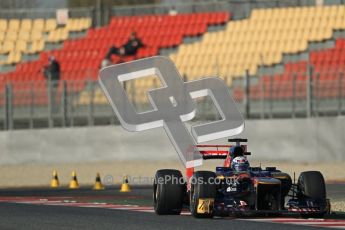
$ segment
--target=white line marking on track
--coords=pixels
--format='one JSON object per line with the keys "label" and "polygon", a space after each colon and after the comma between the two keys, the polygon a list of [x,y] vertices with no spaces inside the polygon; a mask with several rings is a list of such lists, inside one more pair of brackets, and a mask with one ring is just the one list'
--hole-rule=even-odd
{"label": "white line marking on track", "polygon": [[286,224],[302,225],[307,226],[325,227],[332,228],[336,228],[345,229],[345,220],[324,219],[308,219],[288,218],[276,218],[278,219],[270,218],[266,218],[258,219],[260,218],[256,218],[252,219],[239,219],[241,220],[259,222],[275,223]]}
{"label": "white line marking on track", "polygon": [[[98,208],[132,211],[139,212],[154,213],[154,208],[149,206],[127,205],[121,205],[104,203],[90,202],[92,203],[84,202],[79,203],[75,201],[67,200],[62,201],[60,200],[55,200],[32,198],[7,198],[0,198],[0,202],[9,202],[14,203],[29,204],[59,206],[79,207]],[[276,223],[283,224],[290,224],[308,226],[324,227],[340,229],[345,229],[345,220],[329,219],[310,219],[288,218],[241,218],[240,220],[258,222]],[[181,215],[189,216],[191,213],[187,211],[182,211]]]}

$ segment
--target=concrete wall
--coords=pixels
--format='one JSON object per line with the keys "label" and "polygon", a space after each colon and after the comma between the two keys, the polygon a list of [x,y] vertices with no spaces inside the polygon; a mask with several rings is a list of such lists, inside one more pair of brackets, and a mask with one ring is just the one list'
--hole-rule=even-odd
{"label": "concrete wall", "polygon": [[[105,127],[91,127],[56,129],[28,130],[6,131],[0,133],[0,165],[35,163],[89,162],[113,160],[124,160],[139,159],[148,160],[152,159],[159,160],[174,160],[179,159],[163,129],[158,129],[137,133],[129,133],[120,127],[112,126]],[[249,138],[249,149],[252,153],[251,159],[260,160],[273,160],[297,162],[302,161],[345,161],[345,117],[335,117],[333,118],[295,119],[277,120],[255,120],[247,121],[245,131],[241,136]],[[226,143],[226,140],[219,140],[212,143]]]}

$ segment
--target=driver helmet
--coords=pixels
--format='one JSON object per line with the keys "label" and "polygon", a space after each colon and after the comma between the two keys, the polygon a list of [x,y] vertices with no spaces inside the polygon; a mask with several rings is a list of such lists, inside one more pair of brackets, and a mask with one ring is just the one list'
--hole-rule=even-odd
{"label": "driver helmet", "polygon": [[230,152],[230,156],[233,158],[235,158],[239,156],[243,156],[244,155],[244,151],[242,147],[240,146],[232,146],[229,151]]}
{"label": "driver helmet", "polygon": [[235,157],[232,161],[232,165],[231,163],[232,168],[235,173],[243,172],[247,172],[249,169],[250,165],[246,157],[242,156],[237,156],[239,157]]}

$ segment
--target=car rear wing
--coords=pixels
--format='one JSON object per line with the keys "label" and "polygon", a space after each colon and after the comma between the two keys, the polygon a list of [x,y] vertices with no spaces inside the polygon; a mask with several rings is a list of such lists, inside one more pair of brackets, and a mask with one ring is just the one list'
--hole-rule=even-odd
{"label": "car rear wing", "polygon": [[198,149],[204,160],[211,159],[225,159],[227,156],[229,152],[230,147],[233,147],[230,145],[196,145],[196,146]]}
{"label": "car rear wing", "polygon": [[[213,159],[226,159],[226,158],[229,153],[229,149],[234,146],[232,145],[198,145],[194,146],[197,147],[204,160]],[[244,155],[251,155],[251,153],[246,151],[247,147],[246,145],[241,145],[241,146],[244,150]]]}

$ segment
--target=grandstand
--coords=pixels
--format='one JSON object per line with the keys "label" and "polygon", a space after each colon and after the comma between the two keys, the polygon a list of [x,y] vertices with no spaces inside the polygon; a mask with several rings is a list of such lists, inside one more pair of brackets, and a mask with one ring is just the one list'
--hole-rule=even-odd
{"label": "grandstand", "polygon": [[[66,25],[58,25],[55,18],[42,18],[0,19],[0,67],[7,71],[0,72],[1,88],[0,100],[4,116],[4,123],[13,122],[11,119],[25,120],[25,113],[30,113],[29,120],[41,119],[62,120],[54,123],[66,123],[66,120],[83,117],[86,123],[93,124],[97,113],[99,118],[109,117],[110,112],[107,102],[96,81],[101,62],[111,45],[120,46],[126,42],[131,31],[135,30],[145,45],[135,56],[125,56],[124,62],[160,54],[168,54],[186,80],[192,80],[207,76],[221,76],[231,88],[234,96],[240,103],[250,103],[250,117],[269,117],[309,116],[312,110],[316,111],[320,114],[341,114],[344,85],[343,76],[345,56],[345,39],[341,33],[345,28],[345,5],[333,5],[317,6],[313,5],[288,7],[254,9],[244,17],[240,17],[230,10],[225,11],[180,13],[176,15],[162,14],[146,14],[138,16],[113,16],[108,24],[94,28],[91,17],[70,18]],[[47,93],[47,86],[41,70],[51,54],[61,63],[62,75],[55,101],[61,105],[57,113],[53,111],[50,104],[52,100]],[[138,80],[127,85],[126,89],[135,103],[143,105],[148,103],[145,99],[147,90],[159,86],[159,81],[152,77]],[[123,60],[114,55],[111,60],[115,63]],[[250,84],[247,89],[244,83],[248,76]],[[8,121],[9,113],[15,115]],[[317,50],[312,49],[311,45],[317,46]]]}
{"label": "grandstand", "polygon": [[[91,24],[78,23],[80,19],[72,19],[71,23],[67,23],[65,27],[51,30],[47,39],[48,42],[55,42],[64,41],[62,49],[41,52],[38,60],[28,62],[24,62],[17,65],[15,71],[3,74],[2,78],[6,82],[40,80],[45,80],[40,70],[45,64],[49,55],[53,55],[60,62],[62,70],[62,80],[96,80],[101,61],[105,56],[108,50],[111,45],[119,46],[125,43],[129,36],[130,32],[134,30],[142,40],[146,47],[139,50],[138,55],[125,57],[125,61],[157,55],[160,48],[164,48],[176,46],[182,43],[182,38],[186,36],[197,36],[206,32],[208,25],[212,25],[224,23],[228,20],[229,14],[221,12],[219,13],[209,13],[187,14],[172,16],[149,15],[137,17],[114,17],[108,26],[88,30],[86,36],[81,38],[68,40],[68,31],[80,31],[87,28]],[[95,103],[107,103],[103,98],[99,100],[97,96]],[[82,94],[81,103],[90,103]],[[119,56],[113,58],[114,63],[119,62]],[[12,52],[19,52],[14,45]],[[8,59],[12,56],[10,52]],[[17,43],[22,42],[19,39]],[[4,64],[13,64],[8,62]]]}
{"label": "grandstand", "polygon": [[243,76],[245,71],[249,69],[249,74],[255,75],[259,65],[273,65],[281,62],[283,54],[296,53],[306,50],[309,42],[321,41],[332,38],[332,34],[333,30],[344,29],[345,25],[344,17],[345,13],[345,6],[336,6],[318,7],[285,8],[269,9],[261,9],[253,10],[249,18],[242,20],[230,21],[224,30],[214,33],[209,33],[204,36],[201,42],[182,45],[176,54],[170,56],[176,63],[182,73],[187,75],[193,79],[205,75],[209,75],[217,73],[221,76],[228,76],[230,77]]}
{"label": "grandstand", "polygon": [[[80,64],[74,61],[82,61],[91,62],[85,64],[90,71],[97,70],[108,49],[112,45],[120,46],[128,39],[129,35],[132,30],[137,31],[138,36],[144,41],[145,48],[141,49],[136,57],[127,57],[126,61],[149,56],[156,55],[159,48],[174,46],[181,44],[183,36],[196,36],[206,32],[208,25],[223,23],[229,18],[228,13],[217,13],[203,14],[199,14],[168,16],[149,15],[140,17],[114,17],[108,26],[88,30],[86,36],[82,38],[68,40],[69,32],[87,30],[91,25],[90,18],[70,19],[64,27],[56,28],[56,21],[47,19],[45,29],[43,19],[36,19],[34,25],[41,25],[39,30],[35,27],[31,28],[30,20],[24,18],[21,22],[18,20],[10,20],[8,29],[6,25],[3,32],[6,36],[4,40],[4,44],[2,49],[3,53],[8,53],[7,61],[1,63],[2,65],[20,63],[21,53],[32,53],[41,51],[39,60],[30,62],[25,62],[17,65],[16,70],[9,75],[11,81],[24,74],[20,70],[27,68],[29,69],[39,63],[43,64],[47,55],[52,55],[59,59],[63,66],[63,72],[68,76],[70,71],[79,69]],[[51,51],[44,51],[44,42],[59,42],[64,41],[63,48]],[[12,60],[12,53],[19,53],[18,59]],[[27,32],[28,37],[17,37],[23,32]],[[36,47],[35,42],[43,43],[42,47]],[[44,40],[42,35],[48,31],[48,36]],[[27,47],[27,42],[32,42],[31,49]],[[95,78],[98,74],[92,73],[91,78]],[[7,25],[7,21],[3,19],[3,24]],[[13,22],[17,22],[16,27],[13,26]],[[65,62],[71,64],[71,66],[65,65]],[[81,76],[81,78],[86,78],[86,76]],[[8,76],[4,73],[4,77]],[[76,76],[72,76],[74,80]],[[40,22],[43,24],[36,24]]]}

